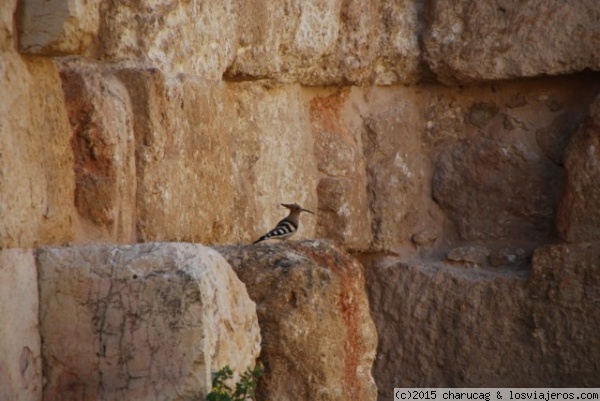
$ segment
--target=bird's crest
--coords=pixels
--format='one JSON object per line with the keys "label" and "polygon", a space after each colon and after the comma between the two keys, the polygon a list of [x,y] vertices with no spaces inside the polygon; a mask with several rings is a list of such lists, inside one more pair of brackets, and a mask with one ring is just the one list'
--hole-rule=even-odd
{"label": "bird's crest", "polygon": [[312,211],[303,208],[297,204],[296,203],[290,204],[281,203],[281,205],[288,209],[292,212],[297,211],[302,211],[314,214]]}

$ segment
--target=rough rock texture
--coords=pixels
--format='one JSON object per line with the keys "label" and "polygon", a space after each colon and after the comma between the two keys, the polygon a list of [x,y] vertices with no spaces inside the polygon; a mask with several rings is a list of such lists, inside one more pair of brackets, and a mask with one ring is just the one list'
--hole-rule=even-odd
{"label": "rough rock texture", "polygon": [[36,54],[79,54],[98,59],[122,61],[156,67],[168,75],[191,74],[214,80],[224,77],[235,80],[266,78],[312,85],[415,83],[431,70],[444,82],[491,80],[568,73],[590,69],[600,69],[597,20],[600,15],[594,0],[578,0],[565,4],[559,0],[539,0],[490,2],[405,0],[399,1],[382,0],[367,2],[355,0],[243,2],[210,0],[201,3],[145,0],[127,3],[72,0],[26,0],[17,10],[20,51]]}
{"label": "rough rock texture", "polygon": [[183,74],[197,75],[206,79],[220,79],[226,67],[232,60],[235,51],[234,42],[236,34],[238,16],[236,2],[232,0],[213,0],[198,2],[181,2],[174,0],[155,1],[151,0],[142,0],[131,2],[108,1],[100,4],[101,22],[99,32],[93,44],[87,52],[88,56],[111,60],[125,60],[158,68],[168,76]]}
{"label": "rough rock texture", "polygon": [[[579,133],[573,138],[599,91],[600,12],[595,0],[558,1],[340,0],[183,1],[9,0],[0,2],[0,248],[99,242],[189,241],[218,244],[253,241],[285,215],[280,202],[296,202],[319,213],[303,216],[297,238],[326,237],[353,251],[387,253],[422,259],[415,266],[450,257],[455,272],[469,266],[469,275],[501,278],[517,285],[490,290],[483,283],[478,303],[502,306],[503,298],[522,290],[521,280],[504,272],[527,270],[535,247],[560,240],[598,240],[597,103]],[[448,355],[418,356],[422,369],[413,371],[412,382],[443,377],[442,383],[467,383],[469,378],[513,369],[510,365],[475,372],[468,359],[478,346],[474,324],[463,331],[475,347],[461,346],[455,370]],[[550,374],[558,383],[569,382],[576,363],[561,353],[567,370]],[[444,288],[430,301],[437,305],[452,297]],[[384,339],[384,343],[404,350],[407,339]],[[444,374],[428,374],[443,359]],[[454,331],[443,323],[442,339]],[[447,319],[461,329],[457,316]],[[491,307],[476,317],[483,321]],[[585,69],[589,72],[559,76]]]}
{"label": "rough rock texture", "polygon": [[600,313],[597,306],[600,301],[600,243],[548,246],[535,250],[532,270],[467,269],[454,267],[433,261],[401,261],[397,258],[382,258],[365,261],[371,311],[378,329],[379,347],[373,374],[377,381],[381,400],[390,399],[393,387],[546,387],[553,386],[576,387],[598,386],[600,382],[600,342],[597,335],[600,319]]}
{"label": "rough rock texture", "polygon": [[234,80],[269,78],[284,82],[298,82],[308,85],[324,85],[374,82],[385,85],[416,82],[421,74],[419,62],[420,1],[406,0],[399,2],[384,0],[365,3],[359,0],[240,2],[232,0],[182,3],[169,0],[159,2],[146,0],[126,3],[72,0],[27,0],[18,8],[19,50],[29,54],[55,55],[76,54],[94,58],[132,63],[156,67],[168,75],[188,74],[201,76],[210,80],[220,79],[223,75]]}
{"label": "rough rock texture", "polygon": [[[128,88],[134,112],[134,131],[136,140],[137,206],[137,234],[139,240],[180,240],[214,243],[253,240],[282,218],[278,203],[295,202],[312,209],[316,203],[316,171],[313,153],[313,140],[310,132],[306,108],[302,101],[298,87],[273,87],[259,83],[239,83],[225,84],[184,75],[172,79],[153,69],[119,69],[116,74]],[[300,236],[310,236],[315,226],[314,219],[304,219]]]}
{"label": "rough rock texture", "polygon": [[234,59],[224,76],[233,79],[245,79],[249,77],[273,78],[285,82],[299,82],[306,85],[328,85],[346,83],[362,83],[373,82],[386,85],[402,82],[407,83],[414,82],[420,77],[417,20],[418,2],[407,0],[392,2],[387,0],[368,2],[357,0],[299,1],[285,2],[281,0],[269,2],[242,2],[239,11],[239,36]]}
{"label": "rough rock texture", "polygon": [[[241,7],[241,13],[251,17],[240,20],[240,37],[234,62],[227,72],[227,76],[252,75],[267,76],[282,75],[284,79],[304,81],[309,80],[313,82],[326,72],[322,68],[320,61],[336,51],[341,25],[340,16],[342,5],[342,0],[312,1],[296,1],[288,2],[280,1],[261,4],[248,2]],[[334,67],[329,73],[329,78],[339,70]]]}
{"label": "rough rock texture", "polygon": [[[303,99],[300,87],[295,85],[281,86],[271,86],[259,83],[236,83],[227,85],[228,92],[233,114],[228,125],[228,134],[232,139],[232,157],[235,194],[233,206],[235,220],[232,224],[235,241],[247,241],[254,240],[271,228],[286,215],[279,203],[297,203],[305,208],[316,211],[317,197],[316,191],[318,176],[317,166],[307,106]],[[301,226],[296,238],[313,238],[316,220],[313,215],[304,215],[301,219]]]}
{"label": "rough rock texture", "polygon": [[19,48],[20,52],[25,54],[54,56],[71,54],[80,55],[84,53],[98,33],[100,22],[99,6],[101,0],[55,0],[51,1],[37,0],[26,0],[19,2],[18,10]]}
{"label": "rough rock texture", "polygon": [[[441,217],[437,212],[437,207],[431,200],[428,179],[431,167],[419,136],[419,129],[422,124],[418,109],[419,96],[410,89],[404,93],[393,94],[395,101],[380,109],[374,107],[375,111],[365,122],[363,133],[364,152],[367,165],[370,207],[373,214],[373,249],[392,249],[400,244],[410,242],[413,235],[424,230],[439,231],[440,227],[435,216]],[[373,101],[377,103],[377,94],[373,94]]]}
{"label": "rough rock texture", "polygon": [[4,400],[25,401],[40,401],[42,396],[42,364],[38,316],[38,306],[37,275],[33,253],[29,250],[12,248],[14,249],[0,249],[0,356],[0,399]]}
{"label": "rough rock texture", "polygon": [[533,255],[533,265],[527,284],[527,289],[532,301],[529,320],[533,325],[537,360],[548,372],[548,376],[544,377],[539,373],[539,383],[559,386],[598,387],[600,383],[600,339],[597,334],[600,320],[600,311],[597,307],[600,301],[600,242],[553,245],[537,248]]}
{"label": "rough rock texture", "polygon": [[263,244],[241,247],[223,247],[217,248],[232,265],[242,281],[246,284],[250,296],[257,304],[257,312],[262,335],[262,349],[260,359],[265,364],[265,375],[261,384],[261,400],[375,400],[376,390],[371,373],[371,368],[375,355],[377,339],[374,326],[370,317],[364,284],[363,268],[357,261],[339,248],[326,242],[308,241],[279,244]]}
{"label": "rough rock texture", "polygon": [[425,60],[441,81],[448,82],[462,82],[505,79],[550,74],[564,74],[589,69],[600,70],[600,11],[595,0],[579,0],[567,2],[559,0],[530,0],[522,1],[504,0],[500,1],[438,0],[428,2],[427,15],[423,38]]}
{"label": "rough rock texture", "polygon": [[0,52],[6,52],[4,51],[12,50],[14,42],[13,43],[14,31],[14,21],[13,17],[15,9],[17,4],[17,0],[5,0],[0,6]]}
{"label": "rough rock texture", "polygon": [[89,224],[93,225],[94,237],[106,238],[115,242],[134,242],[136,237],[135,228],[136,215],[135,211],[136,177],[132,113],[130,97],[124,85],[109,71],[103,71],[98,64],[77,63],[74,59],[60,63],[60,73],[72,134],[70,142],[74,159],[75,185],[74,202],[80,216]]}
{"label": "rough rock texture", "polygon": [[479,246],[461,246],[451,249],[446,255],[445,260],[450,263],[456,265],[461,265],[464,267],[479,267],[486,264],[490,253],[490,250],[485,247]]}
{"label": "rough rock texture", "polygon": [[354,102],[347,98],[357,96],[348,89],[328,96],[317,96],[310,101],[310,114],[314,139],[314,151],[317,162],[317,167],[321,175],[317,188],[319,219],[317,230],[318,236],[335,240],[349,248],[357,250],[366,249],[371,245],[371,224],[368,209],[367,179],[361,139],[359,130],[353,130],[348,121],[349,115],[355,112],[351,107]]}
{"label": "rough rock texture", "polygon": [[549,160],[536,152],[530,147],[524,147],[519,139],[503,139],[474,138],[457,142],[441,153],[437,160],[432,183],[433,197],[449,214],[457,224],[460,237],[465,240],[475,240],[523,238],[548,238],[552,236],[554,228],[553,220],[562,186],[563,171]]}
{"label": "rough rock texture", "polygon": [[73,239],[77,220],[73,202],[74,183],[72,166],[73,162],[69,141],[70,132],[58,70],[49,59],[23,59],[12,52],[0,53],[0,85],[3,89],[0,98],[0,217],[0,247],[30,247],[40,244],[60,244]]}
{"label": "rough rock texture", "polygon": [[[102,69],[103,64],[63,58],[59,62],[70,126],[60,129],[71,134],[70,151],[75,160],[75,206],[82,219],[75,218],[78,241],[100,240],[117,242],[148,241],[191,241],[209,243],[222,243],[242,240],[250,241],[277,222],[282,216],[278,203],[294,202],[316,210],[317,167],[307,106],[298,87],[275,87],[258,83],[239,83],[225,84],[186,75],[168,78],[158,70],[114,65]],[[302,228],[300,236],[311,236],[317,220],[308,218]]]}
{"label": "rough rock texture", "polygon": [[376,36],[379,42],[379,50],[373,68],[371,82],[376,85],[388,85],[402,83],[408,84],[418,81],[425,73],[421,65],[421,52],[419,40],[422,27],[421,17],[423,5],[423,0],[379,0],[379,26]]}
{"label": "rough rock texture", "polygon": [[227,365],[239,373],[253,364],[260,350],[260,336],[254,303],[249,298],[245,288],[226,261],[215,251],[197,244],[169,243],[147,243],[127,246],[92,246],[65,248],[42,248],[37,254],[40,294],[40,320],[43,348],[45,387],[44,400],[149,399],[174,400],[203,399],[211,387],[211,373]]}
{"label": "rough rock texture", "polygon": [[548,133],[562,143],[570,138],[583,118],[582,111],[598,90],[593,81],[577,83],[567,78],[563,81],[531,81],[527,83],[496,84],[467,89],[459,96],[449,90],[433,97],[426,112],[426,128],[423,139],[433,145],[434,165],[431,184],[431,194],[453,226],[445,228],[448,237],[454,230],[460,241],[529,242],[543,243],[555,239],[555,216],[564,180],[564,170],[561,166],[564,150],[543,145],[549,143]]}
{"label": "rough rock texture", "polygon": [[557,225],[559,234],[562,239],[569,242],[575,242],[596,241],[600,240],[600,186],[600,96],[592,104],[587,119],[570,141],[566,154],[565,166],[567,171],[566,182],[558,212]]}
{"label": "rough rock texture", "polygon": [[518,242],[539,244],[554,239],[555,214],[563,183],[564,172],[561,166],[564,152],[559,144],[567,142],[584,118],[588,105],[599,91],[598,81],[591,76],[582,76],[476,85],[458,89],[427,85],[416,88],[371,88],[364,91],[364,101],[355,110],[361,125],[363,153],[367,172],[368,196],[373,238],[372,249],[397,251],[415,245],[420,249],[451,246],[464,241]]}
{"label": "rough rock texture", "polygon": [[189,241],[209,243],[231,240],[231,208],[220,208],[216,205],[230,205],[233,201],[230,149],[231,137],[224,132],[224,124],[229,120],[222,84],[183,75],[172,79],[166,78],[160,71],[153,69],[126,69],[115,72],[128,89],[132,102],[136,155],[137,192],[136,199],[138,239],[144,241]]}

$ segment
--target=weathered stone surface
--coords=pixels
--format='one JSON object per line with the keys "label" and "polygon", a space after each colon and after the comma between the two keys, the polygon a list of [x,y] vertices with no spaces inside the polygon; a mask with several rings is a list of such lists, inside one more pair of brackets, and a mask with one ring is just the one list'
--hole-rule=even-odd
{"label": "weathered stone surface", "polygon": [[451,263],[468,267],[480,267],[486,264],[490,251],[489,249],[483,246],[462,246],[451,249],[446,256],[446,261]]}
{"label": "weathered stone surface", "polygon": [[438,237],[438,235],[436,232],[427,230],[423,230],[414,234],[411,238],[412,241],[417,245],[423,246],[430,245],[434,244]]}
{"label": "weathered stone surface", "polygon": [[530,80],[512,83],[475,86],[460,90],[432,88],[425,107],[425,128],[421,135],[435,164],[432,184],[433,196],[449,219],[441,239],[468,241],[479,240],[507,241],[519,246],[528,241],[538,244],[555,239],[555,214],[562,189],[564,173],[562,162],[564,150],[559,145],[574,134],[598,90],[597,81],[590,76],[582,75],[577,77]]}
{"label": "weathered stone surface", "polygon": [[388,85],[401,83],[410,84],[418,81],[424,73],[420,65],[421,53],[419,39],[421,28],[419,21],[423,5],[421,1],[407,0],[379,0],[379,27],[375,39],[379,44],[379,48],[372,72],[372,83],[376,85]]}
{"label": "weathered stone surface", "polygon": [[[373,250],[392,250],[455,246],[457,241],[491,240],[541,243],[554,238],[554,216],[562,184],[563,168],[557,163],[558,149],[540,146],[541,130],[549,129],[561,137],[570,137],[598,89],[598,82],[591,76],[528,80],[516,83],[497,83],[457,89],[428,85],[417,88],[373,88],[334,92],[310,90],[310,114],[320,178],[317,189],[320,205],[318,236],[335,239],[347,246],[351,241],[342,241],[340,228],[351,218],[353,225],[372,220]],[[353,183],[360,183],[363,168],[367,171],[367,211]],[[488,198],[501,209],[510,211],[509,216],[497,222],[497,206],[489,207]],[[479,148],[497,153],[497,161],[483,154],[476,156]],[[352,212],[347,220],[343,215],[343,202],[348,202]],[[521,222],[531,218],[537,226],[534,230]],[[445,185],[444,193],[434,192],[436,199],[432,200],[432,181],[437,191]],[[447,160],[455,170],[461,164],[460,171],[444,171]],[[447,180],[450,173],[458,180],[454,186]],[[424,231],[429,239],[419,242],[418,235]],[[452,150],[462,158],[450,162]],[[491,192],[481,192],[483,185],[491,187]],[[363,150],[355,150],[354,143]],[[463,203],[467,197],[472,203]]]}
{"label": "weathered stone surface", "polygon": [[101,239],[117,242],[135,242],[136,237],[135,228],[136,181],[135,156],[131,100],[125,86],[108,70],[102,68],[100,64],[83,63],[72,60],[60,63],[60,72],[66,105],[72,132],[71,144],[74,160],[75,182],[75,205],[80,216],[85,219],[86,227],[81,236],[94,236],[96,240]]}
{"label": "weathered stone surface", "polygon": [[[228,85],[228,95],[233,113],[227,124],[228,134],[232,141],[231,158],[235,192],[233,206],[235,221],[232,228],[233,237],[237,241],[253,241],[270,229],[286,214],[279,203],[297,203],[305,208],[315,211],[317,204],[316,190],[318,179],[317,164],[307,106],[303,99],[301,90],[298,86],[272,87],[258,83],[237,83]],[[310,238],[314,236],[316,220],[313,215],[304,215],[301,219],[300,229],[294,238]]]}
{"label": "weathered stone surface", "polygon": [[373,373],[378,385],[380,399],[391,399],[393,387],[451,387],[519,385],[524,383],[523,371],[517,372],[510,362],[520,358],[518,367],[526,371],[523,365],[531,363],[526,356],[527,336],[516,345],[514,336],[527,329],[518,322],[511,322],[511,316],[520,310],[524,282],[523,278],[498,274],[490,274],[481,270],[469,270],[431,264],[403,263],[396,259],[389,259],[366,265],[367,287],[369,292],[371,312],[378,330],[379,346]]}
{"label": "weathered stone surface", "polygon": [[351,0],[349,1],[340,1],[341,6],[337,15],[339,30],[336,44],[333,51],[322,59],[319,64],[316,75],[315,83],[319,84],[332,85],[336,83],[362,83],[368,80],[378,48],[377,38],[379,21],[378,1],[366,2],[359,0]]}
{"label": "weathered stone surface", "polygon": [[352,107],[353,101],[348,97],[355,96],[349,89],[327,96],[313,98],[310,103],[310,113],[314,143],[314,151],[317,162],[317,167],[321,175],[317,188],[319,214],[318,219],[317,236],[332,239],[350,249],[363,250],[368,248],[372,239],[370,218],[368,211],[367,180],[360,130],[353,130],[348,121],[355,112]]}
{"label": "weathered stone surface", "polygon": [[263,340],[260,359],[265,366],[265,375],[261,383],[261,400],[375,400],[376,391],[371,372],[377,341],[374,327],[368,311],[362,266],[353,258],[338,248],[326,242],[307,241],[281,244],[262,244],[244,247],[223,247],[217,248],[233,266],[241,280],[246,284],[250,296],[257,304],[257,312]]}
{"label": "weathered stone surface", "polygon": [[562,170],[547,159],[536,153],[535,149],[524,146],[519,139],[502,139],[474,138],[457,142],[442,152],[436,162],[432,184],[433,197],[448,214],[457,226],[461,239],[466,240],[543,239],[553,237],[553,220],[561,187]]}
{"label": "weathered stone surface", "polygon": [[42,364],[38,317],[38,310],[39,301],[38,297],[37,276],[33,253],[29,250],[12,248],[14,249],[0,249],[0,322],[0,356],[0,399],[4,400],[25,401],[38,401],[42,399]]}
{"label": "weathered stone surface", "polygon": [[342,6],[342,0],[328,0],[324,1],[287,2],[281,1],[262,4],[247,2],[241,7],[241,15],[248,15],[249,18],[240,19],[240,28],[239,41],[235,58],[226,75],[231,77],[248,75],[253,76],[279,76],[286,81],[298,80],[305,83],[320,65],[317,61],[334,51],[340,32],[340,10]]}
{"label": "weathered stone surface", "polygon": [[44,400],[149,399],[178,400],[203,399],[211,387],[211,373],[227,365],[239,373],[252,365],[260,350],[260,335],[254,303],[249,299],[245,288],[226,261],[215,251],[197,244],[167,243],[147,243],[127,246],[91,246],[67,248],[42,248],[37,255],[40,292],[40,322],[43,341],[44,376],[47,381],[44,387]]}
{"label": "weathered stone surface", "polygon": [[565,166],[567,171],[566,182],[558,211],[557,226],[560,237],[565,241],[574,242],[596,241],[600,239],[600,104],[600,96],[592,103],[587,119],[570,141],[566,154]]}
{"label": "weathered stone surface", "polygon": [[0,53],[7,51],[12,50],[14,46],[14,42],[13,40],[14,34],[13,30],[14,26],[14,21],[13,17],[15,9],[17,4],[17,0],[5,0],[0,5]]}
{"label": "weathered stone surface", "polygon": [[[80,214],[103,228],[114,231],[113,240],[130,243],[133,229],[124,230],[135,217],[137,239],[145,241],[189,241],[219,243],[252,239],[282,218],[278,203],[297,202],[308,208],[315,209],[317,172],[307,109],[298,87],[274,88],[253,83],[227,85],[184,75],[167,79],[159,70],[115,67],[103,71],[74,61],[66,61],[63,73],[71,114],[72,126],[77,135],[73,141],[78,182],[76,201]],[[316,221],[308,218],[299,235],[312,236]],[[132,173],[134,156],[130,145],[135,136],[135,177]],[[96,238],[103,233],[87,228]]]}
{"label": "weathered stone surface", "polygon": [[102,2],[100,6],[101,22],[98,36],[88,54],[102,59],[119,60],[127,60],[158,68],[166,75],[170,77],[180,74],[196,75],[208,79],[219,79],[234,56],[238,14],[236,1],[232,0],[214,0],[199,2],[181,2],[173,0],[141,0],[132,2]]}
{"label": "weathered stone surface", "polygon": [[[368,50],[368,37],[372,28],[371,20],[376,16],[374,7],[370,5],[365,8],[363,3],[362,13],[356,11],[358,2],[353,1],[329,0],[328,1],[270,2],[264,5],[248,2],[242,7],[241,14],[255,17],[240,19],[240,34],[236,57],[227,72],[228,77],[258,76],[271,77],[287,82],[300,82],[304,84],[315,85],[351,80],[352,74],[364,75],[364,71],[360,71],[363,63],[368,65],[373,54]],[[345,22],[342,15],[347,17]]]}
{"label": "weathered stone surface", "polygon": [[536,138],[538,144],[546,156],[555,163],[562,165],[564,164],[564,154],[570,139],[577,130],[584,118],[581,111],[572,113],[567,112],[559,114],[549,125],[539,129],[536,132]]}
{"label": "weathered stone surface", "polygon": [[[125,3],[75,0],[26,0],[19,8],[17,21],[20,51],[35,54],[82,54],[89,57],[158,67],[169,77],[179,74],[197,75],[210,80],[220,79],[223,75],[232,80],[266,78],[312,85],[365,84],[389,85],[414,83],[427,74],[430,67],[444,82],[492,80],[548,74],[561,74],[590,69],[600,69],[597,20],[599,13],[593,0],[579,0],[565,5],[558,1],[529,0],[525,2],[504,1],[500,6],[489,2],[468,3],[443,0],[428,3],[418,0],[364,2],[360,0],[246,2],[210,0],[201,4],[146,0]],[[420,37],[424,43],[426,67],[421,62]]]}
{"label": "weathered stone surface", "polygon": [[222,84],[185,75],[168,79],[157,69],[122,69],[116,73],[128,89],[132,101],[134,133],[136,142],[137,206],[137,239],[144,241],[187,241],[207,243],[231,241],[232,208],[223,206],[232,204],[234,193],[232,185],[231,136],[226,134],[225,125],[230,119],[228,112],[226,95]]}
{"label": "weathered stone surface", "polygon": [[324,85],[373,82],[385,85],[416,82],[420,76],[419,28],[420,3],[410,0],[395,2],[384,0],[366,3],[360,0],[241,2],[232,0],[203,2],[202,4],[146,0],[127,3],[73,0],[26,0],[20,6],[18,12],[19,47],[23,53],[49,55],[73,54],[158,68],[169,77],[179,74],[197,75],[210,80],[220,79],[223,75],[234,80],[270,78],[283,82],[297,82],[307,85]]}
{"label": "weathered stone surface", "polygon": [[415,82],[421,73],[418,69],[419,57],[417,35],[417,5],[412,1],[391,2],[386,0],[373,2],[331,0],[327,1],[273,2],[242,2],[239,14],[245,17],[239,19],[239,37],[235,58],[225,74],[231,79],[245,79],[249,77],[269,77],[285,82],[299,82],[306,85],[324,85],[374,82],[385,85],[402,82],[406,83]]}
{"label": "weathered stone surface", "polygon": [[484,1],[471,1],[437,0],[428,3],[426,23],[423,38],[425,60],[441,81],[449,83],[504,79],[549,74],[564,74],[589,69],[600,70],[600,26],[598,22],[600,11],[595,0],[579,0],[570,2],[539,0],[516,1],[508,0],[498,2]]}
{"label": "weathered stone surface", "polygon": [[[373,249],[389,250],[410,242],[413,235],[424,230],[435,232],[440,231],[443,218],[438,209],[431,199],[428,178],[432,172],[424,144],[420,140],[420,128],[423,124],[418,109],[420,96],[411,90],[400,90],[390,95],[379,92],[371,94],[373,114],[366,119],[363,131],[363,144],[368,180],[369,199],[373,224]],[[376,99],[385,95],[387,99]],[[382,101],[386,106],[377,104]]]}
{"label": "weathered stone surface", "polygon": [[536,343],[535,358],[549,372],[545,378],[540,371],[538,382],[562,386],[598,387],[600,383],[600,339],[597,334],[600,326],[600,311],[597,306],[600,301],[600,242],[584,243],[583,244],[547,246],[536,249],[533,255],[533,267],[526,286],[531,298],[531,316],[527,319],[534,327],[533,335]]}
{"label": "weathered stone surface", "polygon": [[600,243],[567,246],[563,245],[543,247],[535,251],[532,272],[501,269],[465,269],[452,267],[436,261],[405,261],[389,257],[365,261],[371,312],[377,326],[379,339],[378,354],[373,372],[378,385],[380,400],[391,399],[393,387],[594,387],[600,383],[600,345],[597,334],[599,328],[600,314],[597,305],[600,300]]}
{"label": "weathered stone surface", "polygon": [[81,55],[86,51],[98,33],[100,21],[99,7],[101,0],[24,0],[19,3],[18,13],[19,51],[26,54],[54,56],[58,55]]}
{"label": "weathered stone surface", "polygon": [[0,216],[0,247],[31,247],[37,244],[62,243],[73,239],[76,214],[73,204],[74,183],[72,166],[73,162],[69,144],[70,132],[58,70],[51,61],[42,59],[25,60],[13,52],[0,53],[0,85],[2,92],[0,99]]}

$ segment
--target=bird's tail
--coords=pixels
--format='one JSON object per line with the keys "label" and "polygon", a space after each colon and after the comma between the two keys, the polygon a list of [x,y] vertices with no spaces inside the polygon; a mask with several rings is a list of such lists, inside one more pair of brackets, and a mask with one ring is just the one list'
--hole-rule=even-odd
{"label": "bird's tail", "polygon": [[259,242],[263,241],[268,238],[266,235],[261,236],[258,240],[257,240],[252,243],[254,244],[259,243]]}

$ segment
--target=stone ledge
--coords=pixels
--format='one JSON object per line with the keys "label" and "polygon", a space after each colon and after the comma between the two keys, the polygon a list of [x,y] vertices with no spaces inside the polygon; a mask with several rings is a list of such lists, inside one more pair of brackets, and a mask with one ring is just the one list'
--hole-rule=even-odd
{"label": "stone ledge", "polygon": [[260,358],[265,366],[265,375],[262,382],[261,399],[268,400],[311,401],[340,400],[376,400],[376,389],[371,372],[376,350],[377,336],[369,312],[364,283],[363,269],[358,261],[336,246],[324,241],[289,241],[285,243],[264,243],[248,246],[230,246],[217,248],[234,268],[240,278],[247,286],[250,297],[257,303],[257,312],[262,335],[262,349]]}
{"label": "stone ledge", "polygon": [[66,248],[41,248],[37,254],[40,294],[40,329],[43,342],[44,386],[44,400],[83,399],[152,399],[171,400],[204,398],[211,388],[211,373],[228,364],[238,374],[253,365],[260,348],[260,337],[254,303],[248,298],[246,290],[226,261],[215,251],[197,244],[171,243],[147,243],[127,246],[96,245]]}

